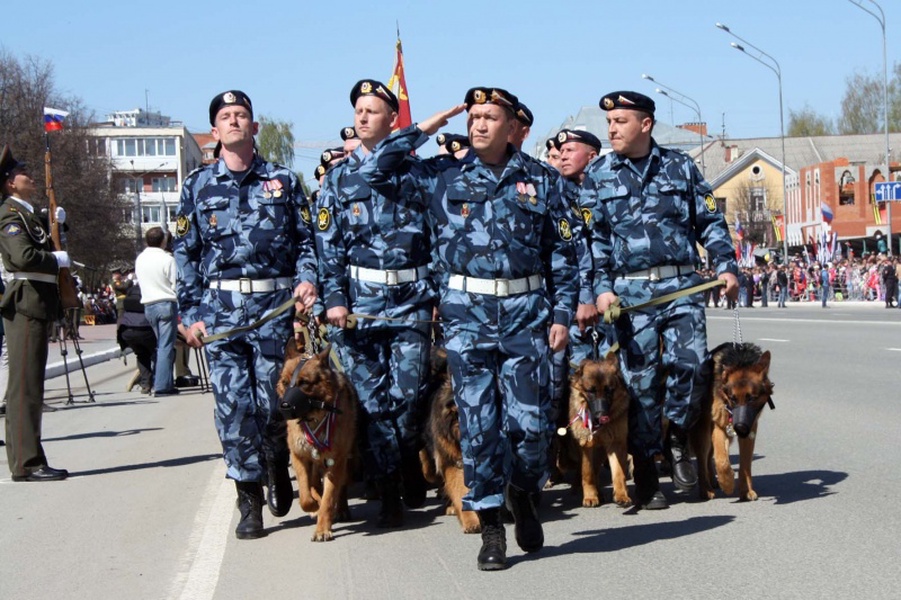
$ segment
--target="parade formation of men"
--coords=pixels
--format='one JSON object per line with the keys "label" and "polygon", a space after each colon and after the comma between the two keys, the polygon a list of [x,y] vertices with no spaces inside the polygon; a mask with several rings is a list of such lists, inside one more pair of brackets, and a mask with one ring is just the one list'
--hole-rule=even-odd
{"label": "parade formation of men", "polygon": [[[732,299],[737,295],[735,254],[725,221],[694,162],[685,154],[658,146],[652,137],[655,107],[650,97],[626,90],[603,95],[611,152],[602,155],[602,141],[592,132],[566,128],[547,141],[548,164],[520,151],[535,118],[515,94],[490,85],[470,88],[460,103],[417,124],[397,130],[398,99],[384,83],[364,78],[350,89],[353,125],[339,130],[344,145],[324,151],[315,174],[321,189],[308,201],[295,175],[286,167],[265,161],[256,150],[254,111],[250,98],[238,89],[219,93],[208,111],[219,160],[190,173],[182,188],[174,241],[178,312],[192,346],[206,348],[215,400],[214,419],[229,477],[237,483],[238,539],[263,537],[262,505],[278,517],[288,513],[293,496],[285,437],[274,388],[293,329],[291,309],[248,331],[207,342],[205,338],[248,325],[295,299],[294,310],[327,324],[329,340],[360,398],[359,446],[363,472],[379,495],[378,527],[402,527],[405,507],[422,506],[428,489],[420,464],[431,346],[444,347],[459,419],[465,485],[464,509],[477,512],[483,537],[476,564],[481,571],[507,568],[504,506],[513,514],[515,543],[525,552],[538,552],[545,544],[538,499],[549,473],[549,457],[571,364],[600,357],[615,343],[631,397],[629,445],[633,456],[637,506],[647,509],[666,508],[653,457],[662,452],[671,459],[675,486],[689,490],[698,480],[686,444],[706,384],[701,367],[707,348],[703,295],[696,293],[625,315],[609,326],[600,318],[614,305],[632,306],[699,284],[700,244]],[[27,170],[6,151],[2,160],[3,212],[0,217],[0,252],[14,280],[1,305],[7,335],[27,340],[31,353],[46,362],[46,321],[56,317],[55,274],[69,257],[51,252],[41,226],[29,215]],[[49,467],[40,447],[41,382],[23,369],[21,381],[11,377],[7,429],[9,463],[16,481],[61,480],[67,473]],[[414,152],[456,115],[466,112],[466,134],[438,134],[439,155],[422,160]],[[352,313],[372,316],[348,326]]]}

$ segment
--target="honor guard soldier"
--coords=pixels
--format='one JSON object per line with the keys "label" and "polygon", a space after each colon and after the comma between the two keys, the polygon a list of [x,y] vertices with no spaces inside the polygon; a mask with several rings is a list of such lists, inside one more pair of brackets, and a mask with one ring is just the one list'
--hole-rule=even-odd
{"label": "honor guard soldier", "polygon": [[381,82],[365,78],[352,87],[350,101],[355,111],[355,130],[362,143],[347,159],[328,171],[319,199],[316,237],[322,293],[329,324],[344,329],[350,312],[371,315],[381,318],[358,320],[355,327],[337,333],[336,340],[345,370],[357,390],[363,408],[364,466],[367,476],[373,478],[381,499],[378,527],[397,527],[403,525],[402,499],[410,507],[420,507],[425,500],[426,487],[417,453],[423,447],[422,426],[427,409],[423,392],[429,372],[430,325],[436,293],[429,276],[430,244],[422,196],[407,194],[400,176],[375,177],[383,142],[397,123],[398,98]]}
{"label": "honor guard soldier", "polygon": [[460,134],[447,134],[443,133],[436,136],[436,141],[439,147],[438,155],[451,155],[457,159],[463,158],[469,150],[470,144],[468,137]]}
{"label": "honor guard soldier", "polygon": [[[607,112],[608,136],[613,150],[587,167],[580,204],[590,209],[590,225],[598,309],[602,314],[618,300],[628,307],[702,283],[695,268],[699,261],[696,244],[704,245],[720,279],[725,280],[727,296],[735,298],[738,288],[735,253],[724,217],[719,211],[711,190],[690,157],[681,152],[659,147],[652,137],[655,105],[649,97],[629,90],[603,95],[599,106]],[[629,446],[634,462],[637,505],[648,509],[667,508],[667,498],[660,492],[654,456],[665,449],[671,458],[674,485],[689,490],[698,480],[687,446],[687,432],[696,418],[706,382],[702,367],[708,345],[702,293],[696,293],[656,306],[626,313],[614,323],[624,375],[632,396],[629,419]],[[669,426],[664,449],[662,418],[668,417]]]}
{"label": "honor guard soldier", "polygon": [[26,164],[15,159],[7,145],[0,153],[0,190],[3,200],[0,210],[0,249],[5,270],[12,275],[0,304],[9,355],[9,375],[6,412],[6,447],[8,462],[13,481],[50,481],[66,479],[68,471],[50,467],[41,444],[41,432],[45,371],[48,354],[48,339],[51,325],[62,316],[57,280],[59,269],[71,266],[68,254],[63,251],[53,251],[50,238],[32,204],[36,189],[35,183],[30,176]]}
{"label": "honor guard soldier", "polygon": [[[549,176],[548,168],[521,153],[508,140],[515,126],[517,98],[501,88],[479,87],[468,90],[465,103],[392,135],[378,164],[383,170],[409,168],[429,202],[429,214],[435,240],[436,274],[440,282],[440,314],[447,338],[446,348],[460,424],[464,479],[469,491],[463,499],[464,509],[477,511],[482,530],[482,545],[476,562],[480,570],[506,569],[506,538],[499,511],[505,499],[515,519],[515,539],[522,550],[533,553],[543,548],[544,536],[538,513],[538,497],[547,477],[549,446],[554,427],[549,390],[549,353],[565,348],[576,299],[576,263],[571,218],[563,205],[560,184]],[[449,161],[441,157],[422,161],[408,154],[455,115],[468,108],[468,133],[473,148],[461,161]]]}
{"label": "honor guard soldier", "polygon": [[360,145],[361,141],[354,127],[351,126],[342,128],[340,135],[343,142],[343,150],[346,155],[350,155]]}
{"label": "honor guard soldier", "polygon": [[[178,275],[177,288],[180,314],[188,330],[187,342],[195,348],[203,345],[203,336],[249,325],[295,296],[300,310],[310,310],[316,299],[316,261],[313,241],[300,213],[306,201],[296,176],[286,167],[264,161],[255,150],[254,137],[258,130],[250,98],[239,90],[219,93],[210,103],[209,112],[212,134],[221,146],[220,160],[191,173],[184,182],[177,220],[175,250]],[[286,344],[292,334],[292,315],[290,310],[252,330],[206,344],[215,403],[215,422],[222,446],[228,477],[236,481],[240,519],[235,535],[240,539],[265,536],[262,519],[262,481],[267,482],[269,510],[277,517],[288,513],[293,498],[285,437],[285,424],[278,413],[275,386],[283,361]]]}

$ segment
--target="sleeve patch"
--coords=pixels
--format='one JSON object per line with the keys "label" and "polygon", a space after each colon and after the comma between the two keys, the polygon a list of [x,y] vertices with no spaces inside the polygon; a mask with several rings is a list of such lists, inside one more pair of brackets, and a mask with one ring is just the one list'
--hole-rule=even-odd
{"label": "sleeve patch", "polygon": [[318,229],[321,231],[325,231],[329,228],[331,221],[331,217],[329,211],[325,208],[321,208],[318,213]]}
{"label": "sleeve patch", "polygon": [[22,227],[16,223],[12,223],[7,225],[4,229],[4,233],[7,235],[14,236],[18,235],[22,233]]}
{"label": "sleeve patch", "polygon": [[190,229],[190,222],[186,215],[178,215],[176,222],[176,234],[178,237],[182,237],[186,235]]}
{"label": "sleeve patch", "polygon": [[568,220],[564,218],[560,218],[558,225],[559,234],[562,240],[567,241],[571,241],[572,237],[572,232],[570,224]]}
{"label": "sleeve patch", "polygon": [[712,194],[706,194],[704,201],[707,212],[714,215],[717,211],[717,206],[716,201]]}

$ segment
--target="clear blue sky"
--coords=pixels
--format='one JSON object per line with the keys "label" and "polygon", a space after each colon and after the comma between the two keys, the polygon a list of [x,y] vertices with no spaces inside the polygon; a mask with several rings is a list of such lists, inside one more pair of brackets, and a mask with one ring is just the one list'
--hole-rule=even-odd
{"label": "clear blue sky", "polygon": [[[81,98],[100,117],[110,111],[144,107],[146,89],[150,107],[183,122],[193,131],[208,131],[208,102],[217,92],[236,87],[251,95],[257,113],[293,122],[297,142],[338,140],[339,128],[353,123],[348,95],[353,83],[364,76],[388,81],[394,62],[395,24],[399,21],[414,121],[461,101],[466,90],[475,85],[496,85],[517,94],[536,114],[530,145],[584,105],[594,105],[605,92],[629,88],[652,95],[658,104],[658,119],[676,124],[695,120],[694,112],[655,93],[653,84],[640,79],[643,72],[698,101],[711,133],[737,137],[779,136],[778,83],[774,73],[729,46],[733,39],[713,26],[718,21],[776,58],[782,66],[786,122],[789,110],[805,106],[837,119],[846,78],[859,70],[882,77],[882,36],[877,21],[847,0],[701,0],[628,2],[600,0],[520,1],[457,0],[446,2],[401,0],[287,1],[246,2],[193,0],[141,2],[94,0],[78,3],[51,0],[43,2],[16,2],[4,8],[1,47],[17,56],[35,55],[53,62],[58,90]],[[877,0],[887,14],[889,70],[901,56],[901,4],[895,0]],[[320,152],[299,148],[296,167],[309,176]],[[457,117],[448,130],[464,132],[464,117]]]}

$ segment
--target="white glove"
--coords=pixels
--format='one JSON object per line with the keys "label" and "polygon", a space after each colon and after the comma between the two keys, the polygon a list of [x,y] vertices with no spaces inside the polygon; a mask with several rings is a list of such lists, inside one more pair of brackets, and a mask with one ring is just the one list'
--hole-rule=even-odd
{"label": "white glove", "polygon": [[70,257],[66,251],[53,251],[52,253],[56,258],[59,268],[69,268],[71,265]]}
{"label": "white glove", "polygon": [[64,224],[66,220],[66,213],[65,208],[57,206],[55,214],[56,221],[60,224]]}

